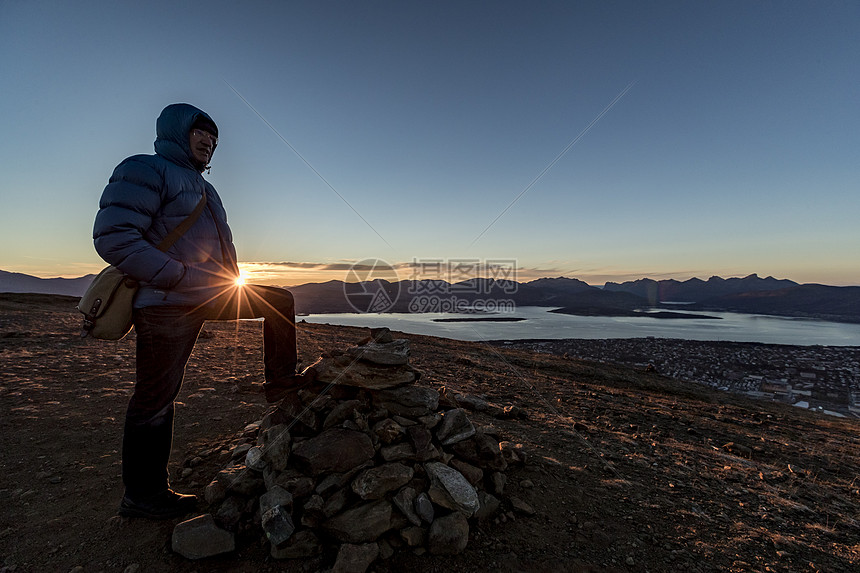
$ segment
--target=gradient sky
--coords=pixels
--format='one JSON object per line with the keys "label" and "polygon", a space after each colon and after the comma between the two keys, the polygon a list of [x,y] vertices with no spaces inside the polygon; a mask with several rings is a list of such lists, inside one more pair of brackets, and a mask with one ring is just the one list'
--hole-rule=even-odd
{"label": "gradient sky", "polygon": [[[860,2],[842,2],[572,2],[72,2],[0,2],[0,134],[0,269],[44,276],[78,276],[103,267],[90,238],[99,197],[114,166],[132,153],[152,153],[156,118],[166,104],[185,101],[206,110],[220,126],[220,141],[209,176],[226,205],[240,259],[271,283],[292,284],[344,276],[351,262],[379,257],[393,264],[432,260],[516,260],[520,279],[563,275],[601,284],[607,280],[758,275],[840,285],[860,283]],[[236,92],[306,159],[301,160]]]}

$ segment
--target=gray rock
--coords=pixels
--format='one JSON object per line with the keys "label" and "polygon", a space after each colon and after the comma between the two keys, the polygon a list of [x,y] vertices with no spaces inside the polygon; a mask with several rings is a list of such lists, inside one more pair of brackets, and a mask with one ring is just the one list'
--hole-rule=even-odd
{"label": "gray rock", "polygon": [[395,532],[410,526],[411,522],[405,517],[402,512],[398,511],[392,511],[391,531],[395,531]]}
{"label": "gray rock", "polygon": [[189,559],[199,559],[230,552],[235,550],[235,539],[233,534],[219,528],[211,514],[207,514],[176,524],[172,534],[172,550]]}
{"label": "gray rock", "polygon": [[406,431],[415,450],[416,459],[421,462],[427,461],[438,457],[439,453],[432,443],[432,434],[428,428],[422,424],[416,424],[416,425],[408,427]]}
{"label": "gray rock", "polygon": [[245,464],[251,471],[263,472],[269,464],[263,459],[263,452],[262,448],[258,446],[255,446],[250,448],[246,454],[245,460]]}
{"label": "gray rock", "polygon": [[433,523],[435,516],[435,511],[432,503],[429,497],[426,493],[422,492],[416,498],[414,504],[415,513],[421,518],[421,520],[427,523]]}
{"label": "gray rock", "polygon": [[316,535],[311,530],[301,530],[296,532],[281,548],[271,544],[271,556],[275,559],[300,559],[313,557],[322,554],[323,547]]}
{"label": "gray rock", "polygon": [[480,520],[485,520],[494,516],[499,510],[501,505],[500,500],[491,494],[483,491],[478,492],[478,497],[480,506],[475,515],[476,518]]}
{"label": "gray rock", "polygon": [[394,445],[384,447],[380,449],[380,454],[385,462],[392,462],[410,459],[415,459],[415,453],[413,447],[408,443],[401,443]]}
{"label": "gray rock", "polygon": [[265,513],[272,508],[280,506],[290,511],[293,504],[293,496],[281,486],[275,485],[259,498],[260,511],[261,515]]}
{"label": "gray rock", "polygon": [[345,420],[341,426],[342,428],[357,431],[362,431],[362,427],[359,424],[352,420]]}
{"label": "gray rock", "polygon": [[369,436],[362,432],[340,428],[330,428],[314,437],[296,444],[293,449],[292,454],[296,466],[304,470],[309,474],[315,476],[325,473],[334,472],[346,472],[364,463],[373,458],[375,451]]}
{"label": "gray rock", "polygon": [[324,523],[323,528],[329,533],[342,542],[349,543],[363,543],[374,541],[391,528],[392,516],[392,505],[383,499],[359,505],[331,518]]}
{"label": "gray rock", "polygon": [[393,546],[384,538],[377,541],[377,544],[379,548],[379,558],[383,560],[389,559],[393,556],[395,552]]}
{"label": "gray rock", "polygon": [[414,469],[395,462],[386,464],[363,471],[353,481],[351,485],[352,491],[364,500],[380,499],[387,493],[399,488],[409,482],[414,474]]}
{"label": "gray rock", "polygon": [[[291,400],[284,400],[278,405],[278,409],[282,414],[283,418],[292,423],[296,421],[315,431],[319,431],[319,421],[314,410],[305,406],[302,402],[295,403]],[[299,396],[307,395],[306,391],[299,391]]]}
{"label": "gray rock", "polygon": [[430,444],[428,448],[422,451],[420,455],[416,453],[413,459],[420,462],[424,462],[432,460],[443,460],[446,454],[434,445]]}
{"label": "gray rock", "polygon": [[269,489],[275,486],[280,486],[291,494],[294,499],[301,499],[310,495],[314,490],[314,480],[292,471],[287,471],[276,474],[271,480]]}
{"label": "gray rock", "polygon": [[270,509],[262,515],[262,526],[267,538],[275,546],[280,546],[287,542],[295,530],[291,517],[282,506],[277,506]]}
{"label": "gray rock", "polygon": [[498,442],[500,441],[499,432],[498,428],[492,425],[481,425],[476,427],[477,432],[483,434],[493,437]]}
{"label": "gray rock", "polygon": [[267,465],[266,469],[263,470],[262,474],[264,482],[265,488],[267,490],[276,485],[275,480],[282,472],[276,471],[271,468]]}
{"label": "gray rock", "polygon": [[421,416],[417,418],[418,421],[429,429],[433,429],[441,422],[442,416],[437,412],[435,412],[425,416]]}
{"label": "gray rock", "polygon": [[228,487],[216,478],[204,488],[204,498],[207,504],[212,505],[218,504],[226,498],[227,488]]}
{"label": "gray rock", "polygon": [[314,490],[318,494],[322,496],[326,496],[332,492],[343,487],[346,482],[344,479],[344,474],[338,473],[333,473],[326,476],[318,482]]}
{"label": "gray rock", "polygon": [[453,444],[451,448],[457,456],[483,469],[499,471],[503,471],[507,468],[507,464],[501,451],[498,441],[492,437],[482,432],[477,432],[472,438]]}
{"label": "gray rock", "polygon": [[289,422],[284,412],[276,407],[266,413],[261,420],[260,431],[257,438],[257,444],[262,446],[262,436],[265,431],[266,430],[276,425],[285,424]]}
{"label": "gray rock", "polygon": [[453,514],[438,518],[431,524],[428,539],[428,548],[430,553],[438,555],[453,554],[458,554],[465,550],[468,543],[469,527],[467,519],[462,513],[454,512]]}
{"label": "gray rock", "polygon": [[490,406],[488,401],[472,395],[462,394],[454,394],[454,399],[457,403],[459,405],[466,408],[477,411],[486,411]]}
{"label": "gray rock", "polygon": [[309,409],[319,413],[325,410],[331,410],[337,405],[337,401],[327,394],[314,392],[312,390],[304,389],[300,389],[298,394],[303,403],[306,404]]}
{"label": "gray rock", "polygon": [[228,493],[232,492],[248,497],[255,497],[261,494],[265,489],[265,483],[262,477],[255,472],[249,471],[245,465],[238,465],[223,469],[216,475],[216,479],[225,487]]}
{"label": "gray rock", "polygon": [[317,373],[316,378],[318,382],[350,386],[372,390],[376,390],[410,384],[416,381],[420,375],[416,370],[407,365],[397,366],[382,366],[371,364],[346,355],[329,358],[322,358],[312,366]]}
{"label": "gray rock", "polygon": [[316,494],[326,497],[333,492],[343,488],[352,482],[353,478],[361,472],[366,469],[374,467],[373,460],[370,460],[345,473],[335,473],[329,474],[319,481],[315,489]]}
{"label": "gray rock", "polygon": [[430,462],[423,465],[432,482],[429,491],[430,499],[438,505],[455,511],[462,512],[468,516],[472,515],[477,511],[479,504],[476,490],[460,472],[439,462]]}
{"label": "gray rock", "polygon": [[349,497],[349,492],[345,489],[341,489],[332,494],[326,501],[323,509],[324,517],[329,518],[336,514],[341,512],[346,505]]}
{"label": "gray rock", "polygon": [[521,513],[528,515],[535,515],[536,511],[531,505],[519,498],[514,496],[509,496],[508,500],[514,510]]}
{"label": "gray rock", "polygon": [[363,403],[359,400],[349,400],[340,403],[328,414],[323,423],[323,428],[326,429],[330,427],[339,425],[346,420],[352,418],[353,414]]}
{"label": "gray rock", "polygon": [[375,364],[386,366],[394,366],[407,364],[410,351],[409,346],[409,341],[406,339],[397,339],[387,343],[371,342],[364,345],[352,347],[346,351],[349,356]]}
{"label": "gray rock", "polygon": [[417,495],[417,493],[415,489],[411,487],[404,487],[394,496],[393,501],[394,504],[413,525],[417,526],[421,526],[421,519],[414,510],[414,506]]}
{"label": "gray rock", "polygon": [[223,527],[234,532],[236,527],[242,519],[243,515],[246,512],[247,500],[243,497],[233,495],[226,498],[221,504],[214,516],[217,523]]}
{"label": "gray rock", "polygon": [[245,444],[240,444],[233,448],[231,452],[231,458],[234,460],[238,460],[244,457],[249,449],[251,448],[251,444],[243,443]]}
{"label": "gray rock", "polygon": [[404,434],[404,430],[402,426],[390,418],[387,418],[380,421],[374,425],[372,431],[379,439],[384,444],[391,444],[401,438]]}
{"label": "gray rock", "polygon": [[326,518],[324,511],[324,501],[322,497],[318,495],[313,495],[304,505],[302,514],[301,523],[302,526],[310,528],[317,528]]}
{"label": "gray rock", "polygon": [[441,423],[436,430],[436,436],[443,446],[450,445],[468,439],[475,435],[476,429],[462,408],[447,411],[443,414]]}
{"label": "gray rock", "polygon": [[366,543],[361,545],[347,544],[341,545],[334,565],[330,573],[364,573],[379,554],[379,549],[377,543]]}
{"label": "gray rock", "polygon": [[491,483],[493,492],[500,497],[504,495],[507,479],[506,475],[500,472],[494,472],[491,476]]}
{"label": "gray rock", "polygon": [[278,471],[284,470],[287,466],[289,458],[291,446],[291,437],[289,431],[289,426],[285,424],[278,424],[267,429],[261,434],[262,442],[262,460],[272,469]]}
{"label": "gray rock", "polygon": [[459,459],[453,459],[449,462],[451,466],[458,471],[468,480],[470,484],[475,485],[479,483],[483,478],[483,470]]}
{"label": "gray rock", "polygon": [[373,395],[375,403],[398,415],[416,417],[425,416],[436,410],[439,402],[439,392],[431,388],[413,385],[404,386],[377,391]]}
{"label": "gray rock", "polygon": [[393,335],[388,327],[380,327],[378,328],[371,328],[371,340],[380,344],[384,343],[388,343],[394,341]]}

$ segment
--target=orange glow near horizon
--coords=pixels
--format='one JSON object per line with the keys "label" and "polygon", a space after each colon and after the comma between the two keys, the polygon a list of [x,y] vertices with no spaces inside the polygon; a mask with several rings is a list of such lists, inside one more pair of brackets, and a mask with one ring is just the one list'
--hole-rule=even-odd
{"label": "orange glow near horizon", "polygon": [[[854,286],[859,284],[849,272],[818,273],[795,270],[784,271],[774,270],[715,269],[711,272],[683,271],[629,271],[607,268],[603,269],[563,270],[526,268],[520,267],[511,279],[523,283],[542,278],[568,277],[578,279],[594,286],[602,286],[607,282],[621,283],[646,278],[655,280],[674,279],[681,282],[694,278],[706,280],[712,276],[719,276],[723,278],[741,278],[755,273],[762,278],[769,276],[779,279],[789,279],[801,284],[810,283],[828,284],[835,286]],[[240,269],[247,275],[247,283],[254,284],[284,286],[295,286],[310,283],[322,283],[334,280],[350,282],[349,263],[335,264],[310,264],[302,263],[298,265],[239,262]],[[446,279],[435,275],[417,276],[405,263],[395,264],[399,280],[418,279]]]}
{"label": "orange glow near horizon", "polygon": [[[522,283],[541,278],[565,277],[578,279],[595,286],[601,286],[609,281],[620,283],[645,278],[657,280],[674,279],[682,282],[695,277],[706,280],[711,276],[719,276],[723,278],[742,277],[755,273],[760,277],[772,276],[778,279],[789,279],[801,284],[814,283],[836,286],[859,286],[860,282],[853,269],[763,269],[746,271],[742,268],[724,269],[716,268],[709,272],[699,270],[673,271],[659,271],[624,270],[613,268],[582,268],[578,269],[528,268],[519,267],[512,279]],[[332,280],[347,281],[354,280],[355,274],[348,272],[352,261],[343,261],[335,263],[287,263],[239,262],[241,276],[245,284],[291,287],[309,283],[324,283]],[[88,274],[97,274],[103,267],[104,263],[88,264],[72,264],[63,269],[50,269],[11,265],[0,268],[6,272],[19,273],[46,279],[55,278],[76,279]],[[434,275],[417,276],[408,263],[395,263],[399,280],[446,278]]]}

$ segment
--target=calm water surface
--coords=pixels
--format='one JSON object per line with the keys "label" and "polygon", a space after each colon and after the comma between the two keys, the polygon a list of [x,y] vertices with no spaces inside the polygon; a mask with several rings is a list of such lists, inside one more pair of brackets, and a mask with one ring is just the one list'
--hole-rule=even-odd
{"label": "calm water surface", "polygon": [[386,326],[397,331],[471,341],[503,339],[544,338],[548,339],[571,338],[593,339],[650,337],[798,345],[860,346],[860,324],[836,323],[816,320],[720,312],[697,313],[720,317],[722,320],[702,319],[660,319],[644,317],[584,317],[551,313],[547,307],[520,307],[516,311],[492,316],[525,318],[518,322],[434,322],[433,319],[472,317],[479,316],[447,313],[427,314],[394,313],[374,314],[321,314],[299,317],[309,322],[364,327]]}

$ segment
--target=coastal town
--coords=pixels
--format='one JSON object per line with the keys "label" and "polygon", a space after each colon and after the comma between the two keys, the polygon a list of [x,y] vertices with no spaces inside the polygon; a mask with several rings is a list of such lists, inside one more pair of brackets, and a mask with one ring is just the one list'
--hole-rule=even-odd
{"label": "coastal town", "polygon": [[650,338],[536,340],[502,341],[495,344],[604,363],[621,364],[647,370],[676,379],[703,384],[723,391],[744,394],[752,398],[782,402],[828,415],[860,418],[860,347],[775,345],[752,343]]}

